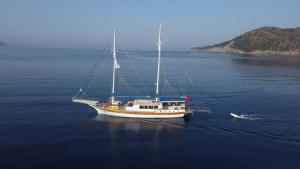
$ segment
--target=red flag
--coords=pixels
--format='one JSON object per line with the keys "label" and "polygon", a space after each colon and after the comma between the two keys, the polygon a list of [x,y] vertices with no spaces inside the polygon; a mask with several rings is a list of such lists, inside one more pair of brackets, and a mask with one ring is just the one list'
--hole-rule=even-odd
{"label": "red flag", "polygon": [[190,101],[190,96],[186,95],[187,96],[184,96],[185,101],[188,102]]}

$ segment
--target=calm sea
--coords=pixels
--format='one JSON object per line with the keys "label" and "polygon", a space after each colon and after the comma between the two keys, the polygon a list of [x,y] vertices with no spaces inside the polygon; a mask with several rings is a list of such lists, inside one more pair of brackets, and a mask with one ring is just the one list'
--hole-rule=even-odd
{"label": "calm sea", "polygon": [[[72,103],[71,99],[82,85],[87,90],[86,97],[93,97],[105,102],[111,91],[111,68],[112,58],[109,52],[94,50],[64,49],[40,49],[0,48],[0,168],[6,169],[63,168],[84,168],[88,169],[99,168],[107,169],[112,168],[149,169],[168,168],[176,169],[190,168],[205,169],[220,168],[267,169],[300,169],[300,58],[276,56],[243,56],[215,53],[206,53],[183,51],[162,53],[162,75],[160,87],[162,95],[191,95],[191,108],[195,110],[194,114],[185,119],[159,120],[144,120],[113,118],[97,114],[95,110],[85,105]],[[116,91],[121,94],[140,95],[153,95],[155,91],[155,74],[157,54],[155,51],[130,51],[126,53],[119,51],[118,56],[121,68],[117,72],[117,82]],[[229,116],[232,112],[243,115],[244,119],[236,119]]]}

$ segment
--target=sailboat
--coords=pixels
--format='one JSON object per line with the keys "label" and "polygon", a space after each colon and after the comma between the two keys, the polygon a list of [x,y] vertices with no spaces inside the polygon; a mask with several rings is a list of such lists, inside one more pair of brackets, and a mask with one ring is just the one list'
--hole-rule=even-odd
{"label": "sailboat", "polygon": [[111,96],[106,103],[101,103],[95,100],[90,100],[73,97],[72,100],[74,102],[86,104],[94,108],[99,114],[103,114],[113,116],[135,118],[178,118],[183,117],[189,112],[187,104],[189,100],[189,96],[182,96],[174,97],[160,96],[159,93],[160,71],[161,49],[162,45],[161,36],[162,23],[159,27],[158,42],[158,54],[157,71],[156,84],[155,82],[156,90],[155,97],[151,98],[147,96],[143,97],[136,97],[135,99],[124,102],[118,98],[118,96],[115,92],[115,83],[116,69],[121,68],[117,61],[116,54],[116,31],[113,32],[113,47],[112,51],[113,55],[112,84],[112,89]]}

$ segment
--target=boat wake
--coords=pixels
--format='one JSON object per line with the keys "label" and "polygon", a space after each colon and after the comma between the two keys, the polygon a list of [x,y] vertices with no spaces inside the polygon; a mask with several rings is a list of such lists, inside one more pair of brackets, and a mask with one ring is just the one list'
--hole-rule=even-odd
{"label": "boat wake", "polygon": [[202,113],[202,112],[211,114],[213,112],[209,109],[196,109],[191,111],[193,111],[193,113]]}
{"label": "boat wake", "polygon": [[230,117],[231,116],[238,119],[254,120],[260,120],[265,119],[261,116],[252,114],[242,114],[230,113]]}
{"label": "boat wake", "polygon": [[188,113],[192,113],[190,114],[197,113],[207,113],[211,114],[212,112],[209,108],[205,108],[195,105],[190,105],[190,108]]}

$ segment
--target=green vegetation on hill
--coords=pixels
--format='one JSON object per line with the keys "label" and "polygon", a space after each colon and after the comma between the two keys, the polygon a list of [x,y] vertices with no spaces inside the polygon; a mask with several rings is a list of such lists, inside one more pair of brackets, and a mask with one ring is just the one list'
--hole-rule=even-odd
{"label": "green vegetation on hill", "polygon": [[274,27],[261,27],[263,28],[256,29],[245,33],[229,41],[228,41],[214,45],[203,47],[197,47],[191,49],[198,50],[202,50],[222,52],[235,52],[245,54],[259,54],[264,53],[293,54],[300,54],[300,27],[296,28],[292,28],[282,29]]}

